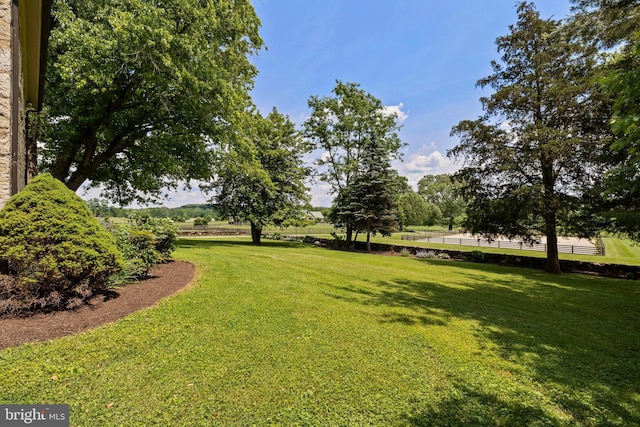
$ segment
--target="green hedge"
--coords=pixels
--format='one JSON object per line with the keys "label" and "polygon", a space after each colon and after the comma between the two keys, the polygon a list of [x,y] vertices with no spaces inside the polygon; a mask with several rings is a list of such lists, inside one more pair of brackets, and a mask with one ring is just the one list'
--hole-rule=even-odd
{"label": "green hedge", "polygon": [[59,309],[77,306],[97,291],[107,286],[109,276],[120,270],[122,261],[113,236],[101,226],[91,213],[84,201],[62,183],[48,174],[37,176],[23,191],[12,197],[0,212],[0,255],[8,264],[12,278],[1,281],[0,298],[0,313],[29,311],[43,309]]}

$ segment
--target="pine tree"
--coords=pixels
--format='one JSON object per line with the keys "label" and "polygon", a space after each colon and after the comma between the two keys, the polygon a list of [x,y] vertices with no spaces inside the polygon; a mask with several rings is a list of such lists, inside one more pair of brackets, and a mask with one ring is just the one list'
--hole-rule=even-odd
{"label": "pine tree", "polygon": [[345,203],[338,207],[343,217],[349,217],[356,232],[362,232],[367,234],[367,250],[371,251],[370,238],[374,234],[390,235],[398,226],[398,215],[397,196],[395,192],[396,182],[393,176],[388,157],[384,155],[384,148],[374,142],[364,147],[361,158],[361,167],[350,186],[343,193],[340,202]]}

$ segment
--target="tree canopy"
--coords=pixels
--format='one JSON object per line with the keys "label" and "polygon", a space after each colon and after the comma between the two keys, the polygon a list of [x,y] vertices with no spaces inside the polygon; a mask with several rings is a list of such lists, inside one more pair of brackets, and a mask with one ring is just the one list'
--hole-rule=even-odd
{"label": "tree canopy", "polygon": [[[367,146],[370,151],[375,145],[375,151],[383,159],[388,160],[399,157],[399,150],[403,144],[397,134],[400,127],[396,115],[387,113],[381,101],[362,89],[356,83],[345,83],[338,81],[333,91],[334,97],[322,97],[312,96],[308,103],[312,110],[310,118],[304,122],[304,133],[314,148],[323,150],[322,158],[317,159],[316,164],[319,168],[319,178],[330,184],[333,193],[337,195],[334,203],[350,203],[345,198],[350,192],[349,187],[361,171],[362,154]],[[344,217],[348,244],[352,239],[353,225],[349,217]]]}
{"label": "tree canopy", "polygon": [[442,221],[442,213],[438,206],[432,203],[428,203],[421,195],[412,190],[401,194],[398,198],[398,205],[400,228],[402,230],[407,226],[414,225],[425,226],[432,226]]}
{"label": "tree canopy", "polygon": [[275,108],[265,119],[257,112],[242,126],[243,132],[244,144],[223,145],[218,147],[216,166],[216,175],[208,188],[214,193],[211,201],[217,211],[223,215],[251,222],[253,243],[260,243],[261,231],[264,225],[271,224],[280,225],[287,219],[299,216],[303,207],[309,202],[305,181],[311,172],[304,164],[302,157],[308,152],[308,146],[289,118],[280,114]]}
{"label": "tree canopy", "polygon": [[211,175],[212,154],[211,143],[230,138],[251,102],[249,94],[256,72],[248,57],[258,51],[263,43],[258,33],[260,23],[249,0],[170,0],[159,2],[148,0],[54,0],[52,11],[53,20],[50,39],[43,119],[41,125],[41,167],[75,191],[86,181],[103,188],[103,195],[116,202],[145,201],[159,197],[162,189],[192,179],[208,179]]}
{"label": "tree canopy", "polygon": [[419,180],[418,185],[418,192],[427,202],[436,206],[441,213],[440,221],[451,230],[454,226],[459,225],[460,219],[463,215],[465,210],[465,200],[457,193],[461,183],[454,180],[453,176],[446,174],[439,174],[435,175],[426,175]]}
{"label": "tree canopy", "polygon": [[[583,0],[575,0],[575,13],[570,25],[588,40],[606,50],[607,58],[602,67],[602,75],[599,82],[606,94],[614,99],[611,116],[611,127],[616,137],[610,147],[610,162],[614,164],[611,169],[603,178],[602,184],[594,198],[594,204],[601,215],[608,219],[609,228],[613,231],[626,233],[636,240],[640,240],[640,72],[640,3],[635,1]],[[599,201],[597,196],[603,196]]]}
{"label": "tree canopy", "polygon": [[594,70],[597,66],[596,49],[568,37],[558,21],[541,19],[533,4],[524,2],[518,6],[518,21],[510,29],[510,33],[497,39],[498,52],[502,52],[501,62],[492,62],[493,74],[479,81],[478,86],[494,88],[495,93],[481,100],[485,114],[475,121],[465,120],[453,128],[452,134],[460,137],[462,142],[448,153],[465,160],[464,167],[455,175],[462,183],[461,192],[469,202],[465,227],[473,233],[479,233],[491,238],[499,235],[533,241],[543,234],[547,237],[547,271],[560,272],[557,250],[557,233],[559,228],[585,235],[592,231],[588,226],[572,231],[571,214],[585,203],[581,196],[593,185],[595,177],[602,173],[602,161],[610,136],[607,130],[608,106],[593,83]]}

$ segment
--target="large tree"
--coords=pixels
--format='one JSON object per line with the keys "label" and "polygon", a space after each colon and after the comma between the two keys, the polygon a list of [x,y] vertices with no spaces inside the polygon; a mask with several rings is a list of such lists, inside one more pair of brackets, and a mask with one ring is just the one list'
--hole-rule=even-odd
{"label": "large tree", "polygon": [[304,164],[303,156],[308,152],[308,146],[289,118],[279,113],[274,109],[265,119],[258,112],[251,116],[251,120],[246,120],[238,137],[245,141],[220,146],[217,153],[216,176],[208,188],[214,192],[211,202],[219,213],[223,215],[250,222],[253,243],[259,244],[263,226],[270,224],[280,225],[288,219],[298,216],[309,201],[305,180],[309,177],[310,170]]}
{"label": "large tree", "polygon": [[610,160],[615,164],[604,177],[602,188],[596,193],[602,196],[600,203],[594,203],[604,217],[609,219],[609,224],[613,231],[623,232],[640,241],[640,52],[640,2],[623,0],[574,0],[575,12],[571,22],[572,28],[607,52],[607,60],[603,65],[600,83],[605,92],[614,99],[611,123],[616,139],[611,145],[611,153]]}
{"label": "large tree", "polygon": [[[593,71],[597,64],[594,48],[569,38],[562,30],[561,22],[541,19],[533,4],[524,2],[517,7],[518,21],[510,27],[510,33],[497,39],[498,52],[502,52],[502,62],[492,62],[493,74],[479,81],[478,86],[494,88],[495,93],[481,100],[485,114],[475,121],[464,120],[452,129],[452,134],[460,137],[461,141],[449,154],[464,159],[464,167],[455,175],[462,183],[461,193],[469,201],[465,226],[470,232],[482,234],[490,238],[500,235],[534,242],[543,234],[547,239],[547,272],[560,272],[557,245],[558,231],[572,229],[571,215],[584,206],[582,196],[601,172],[603,149],[610,140],[606,129],[607,109],[593,83]],[[588,226],[577,231],[583,235],[591,231]]]}
{"label": "large tree", "polygon": [[103,195],[120,203],[157,198],[164,187],[173,187],[184,180],[209,178],[212,156],[211,143],[231,137],[250,103],[249,94],[256,72],[248,57],[262,47],[262,41],[258,34],[259,21],[249,0],[169,0],[161,2],[148,0],[54,0],[53,19],[49,48],[44,117],[41,132],[41,167],[63,182],[74,191],[87,181],[104,189]]}
{"label": "large tree", "polygon": [[347,186],[341,189],[338,196],[334,202],[331,217],[335,224],[350,224],[356,232],[366,233],[366,240],[367,250],[371,251],[370,237],[378,233],[386,237],[398,228],[398,219],[397,176],[390,167],[390,160],[385,154],[384,147],[373,141],[362,147],[359,169],[352,182]]}
{"label": "large tree", "polygon": [[405,227],[410,225],[431,226],[441,222],[443,214],[436,204],[426,202],[424,197],[412,190],[401,194],[398,198],[398,205],[400,225],[401,232]]}
{"label": "large tree", "polygon": [[[333,90],[334,96],[324,97],[312,96],[307,103],[312,110],[310,118],[305,121],[304,126],[305,135],[315,148],[323,151],[321,158],[316,161],[316,165],[320,167],[319,172],[320,179],[330,184],[333,194],[340,195],[336,200],[343,200],[348,191],[345,191],[353,182],[360,170],[362,153],[366,145],[375,144],[379,149],[378,153],[385,159],[397,158],[402,144],[397,134],[399,127],[397,115],[387,113],[380,100],[365,91],[358,84],[338,82]],[[346,239],[348,244],[352,242],[354,228],[351,220],[345,217]]]}
{"label": "large tree", "polygon": [[454,225],[459,225],[461,216],[465,213],[465,202],[457,190],[460,186],[460,183],[454,180],[453,176],[448,174],[438,174],[436,175],[426,175],[419,180],[418,185],[418,193],[429,203],[433,204],[438,207],[441,213],[441,222],[448,227],[449,231],[453,229]]}

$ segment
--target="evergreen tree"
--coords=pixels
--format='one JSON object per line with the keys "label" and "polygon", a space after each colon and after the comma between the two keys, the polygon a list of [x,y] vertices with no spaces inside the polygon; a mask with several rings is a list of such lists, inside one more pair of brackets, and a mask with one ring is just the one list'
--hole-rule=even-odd
{"label": "evergreen tree", "polygon": [[350,187],[361,169],[362,155],[366,146],[373,144],[377,145],[376,152],[384,159],[388,160],[399,157],[399,150],[402,144],[397,134],[399,128],[397,116],[386,113],[380,100],[360,88],[358,84],[338,82],[333,90],[334,97],[311,97],[308,104],[312,110],[311,117],[304,123],[305,135],[315,147],[325,150],[322,156],[315,164],[320,167],[319,172],[320,179],[330,184],[333,192],[336,196],[334,206],[338,206],[341,213],[339,219],[346,229],[346,237],[347,245],[351,243],[355,229],[346,206],[340,204],[349,199]]}
{"label": "evergreen tree", "polygon": [[384,155],[384,148],[374,142],[365,146],[361,154],[361,166],[352,183],[341,192],[339,197],[334,205],[337,219],[342,223],[350,221],[356,232],[366,233],[367,250],[371,251],[370,236],[379,233],[386,236],[398,228],[398,212],[396,188],[396,180],[390,166],[389,158]]}
{"label": "evergreen tree", "polygon": [[[535,242],[541,234],[547,237],[547,272],[560,272],[557,245],[558,228],[572,232],[571,215],[585,203],[582,197],[592,186],[595,178],[602,173],[604,150],[610,140],[604,129],[609,110],[593,83],[594,70],[597,65],[595,48],[568,38],[557,21],[541,19],[533,4],[524,2],[518,6],[518,21],[510,29],[510,34],[497,39],[498,50],[502,52],[502,64],[493,61],[494,74],[477,82],[480,87],[490,86],[497,92],[481,100],[486,114],[475,121],[463,121],[453,128],[452,134],[460,137],[462,142],[448,153],[465,160],[465,166],[455,175],[462,183],[461,193],[469,203],[464,225],[469,231],[491,238],[501,235]],[[584,237],[594,230],[582,223],[582,228],[576,231]]]}

